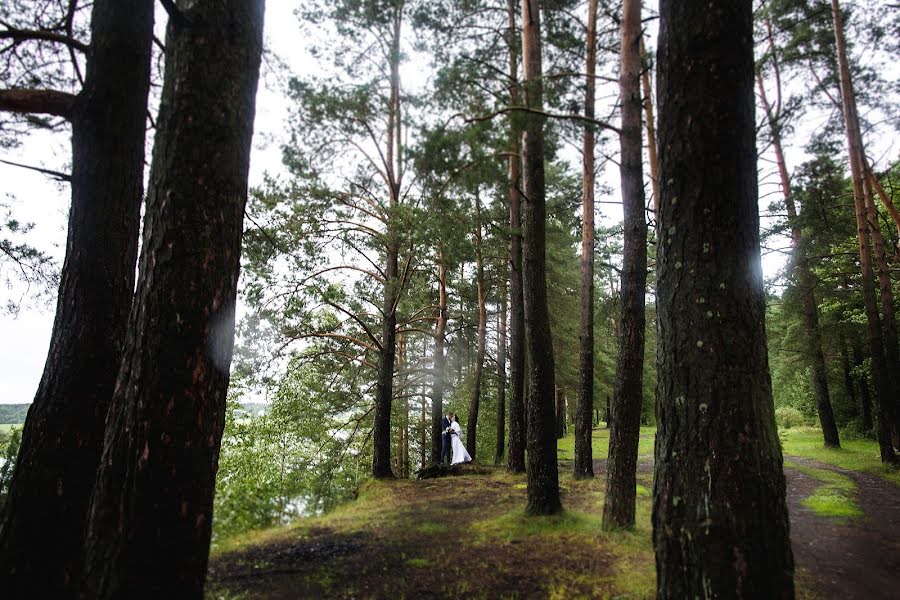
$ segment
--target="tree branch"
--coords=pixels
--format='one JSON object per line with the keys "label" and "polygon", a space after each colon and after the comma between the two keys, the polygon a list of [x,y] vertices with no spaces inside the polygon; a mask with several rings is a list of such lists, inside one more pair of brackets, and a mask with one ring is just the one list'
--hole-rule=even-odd
{"label": "tree branch", "polygon": [[530,114],[537,115],[552,119],[577,121],[584,122],[621,134],[621,130],[617,127],[607,122],[591,118],[578,114],[560,114],[547,112],[520,106],[509,106],[485,115],[471,117],[467,117],[461,113],[458,113],[451,118],[461,117],[467,123],[488,121],[498,116],[516,112],[522,112]]}
{"label": "tree branch", "polygon": [[7,25],[7,29],[0,32],[0,39],[11,39],[17,42],[32,40],[48,41],[60,43],[70,48],[86,53],[90,49],[88,45],[67,35],[61,33],[50,31],[32,30],[15,28]]}
{"label": "tree branch", "polygon": [[34,114],[48,114],[65,118],[70,120],[76,96],[69,93],[52,90],[22,89],[0,90],[0,111]]}

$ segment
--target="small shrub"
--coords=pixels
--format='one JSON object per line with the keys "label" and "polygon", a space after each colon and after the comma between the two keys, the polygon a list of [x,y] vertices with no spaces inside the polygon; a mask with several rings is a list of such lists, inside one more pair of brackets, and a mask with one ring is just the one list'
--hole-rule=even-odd
{"label": "small shrub", "polygon": [[775,409],[775,417],[777,425],[781,429],[790,429],[796,427],[805,425],[806,421],[802,413],[798,409],[788,406]]}

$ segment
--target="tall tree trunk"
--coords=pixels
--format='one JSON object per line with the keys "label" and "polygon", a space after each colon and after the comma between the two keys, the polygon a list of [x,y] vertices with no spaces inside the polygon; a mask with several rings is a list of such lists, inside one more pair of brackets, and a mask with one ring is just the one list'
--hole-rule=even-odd
{"label": "tall tree trunk", "polygon": [[382,338],[377,380],[373,440],[373,478],[394,478],[391,467],[390,452],[390,426],[393,389],[393,376],[396,358],[397,308],[402,283],[399,276],[398,264],[400,243],[394,212],[399,203],[402,174],[401,149],[400,80],[399,72],[402,5],[394,8],[392,44],[390,58],[390,96],[385,158],[388,184],[390,212],[386,227],[383,315]]}
{"label": "tall tree trunk", "polygon": [[505,447],[506,388],[507,379],[506,364],[507,324],[507,310],[508,306],[507,295],[507,280],[509,271],[507,258],[503,262],[499,294],[500,298],[500,307],[498,319],[497,369],[498,373],[497,392],[497,428],[495,458],[495,464],[500,465],[503,459]]}
{"label": "tall tree trunk", "polygon": [[841,337],[839,344],[839,348],[841,363],[841,368],[844,378],[844,390],[854,409],[857,405],[856,391],[854,385],[852,372],[848,350],[846,337]]}
{"label": "tall tree trunk", "polygon": [[862,152],[858,130],[859,124],[845,47],[840,6],[837,0],[832,0],[832,12],[839,70],[843,113],[847,135],[848,151],[855,206],[863,292],[863,300],[868,329],[868,340],[871,357],[873,380],[878,400],[878,415],[879,419],[878,438],[882,462],[892,463],[898,462],[891,441],[892,414],[892,387],[887,364],[880,317],[875,294],[874,276],[869,238],[869,228],[865,196],[864,173],[861,162]]}
{"label": "tall tree trunk", "polygon": [[[769,103],[761,72],[757,67],[756,80],[760,99],[764,109],[771,134],[782,191],[791,230],[792,250],[792,264],[801,301],[808,357],[810,362],[814,395],[825,446],[830,447],[840,447],[839,436],[834,416],[828,388],[827,371],[822,345],[817,306],[814,289],[814,276],[809,266],[806,245],[798,219],[798,215],[790,187],[790,180],[782,145],[780,117],[782,92],[780,75],[776,75],[776,106]],[[766,23],[769,34],[769,46],[774,58],[775,53],[774,40],[771,31],[771,24],[767,16]],[[775,62],[776,74],[780,70]]]}
{"label": "tall tree trunk", "polygon": [[207,570],[215,478],[225,417],[225,402],[233,344],[235,306],[255,102],[262,46],[263,2],[242,0],[180,2],[179,16],[170,17],[166,39],[166,67],[149,186],[137,293],[128,326],[123,361],[110,409],[95,491],[92,497],[86,546],[85,595],[90,598],[159,597],[201,598]]}
{"label": "tall tree trunk", "polygon": [[[863,428],[864,432],[871,432],[874,426],[873,422],[870,392],[867,380],[865,376],[857,375],[855,381],[863,417]],[[858,337],[854,336],[852,344],[853,358],[854,365],[858,367],[862,366],[864,360],[860,341]]]}
{"label": "tall tree trunk", "polygon": [[473,390],[469,410],[466,433],[466,447],[473,460],[477,459],[476,451],[477,437],[476,436],[483,376],[483,369],[485,353],[487,318],[485,281],[482,251],[482,227],[480,194],[476,190],[475,199],[475,240],[476,262],[476,274],[479,318],[477,340],[477,352],[475,361],[473,381]]}
{"label": "tall tree trunk", "polygon": [[[526,357],[522,262],[521,183],[521,131],[513,114],[509,120],[510,137],[509,178],[510,230],[509,252],[510,258],[510,340],[509,344],[510,362],[509,441],[507,464],[508,470],[515,473],[525,472],[526,427],[525,409],[526,405],[525,390]],[[507,32],[509,49],[510,106],[518,104],[518,55],[516,39],[517,25],[515,0],[507,0],[508,26]]]}
{"label": "tall tree trunk", "polygon": [[442,431],[441,424],[443,413],[443,395],[446,359],[444,350],[448,308],[447,303],[446,278],[447,274],[445,254],[442,247],[438,252],[438,316],[434,341],[433,371],[431,445],[431,464],[438,464],[441,458],[442,442]]}
{"label": "tall tree trunk", "polygon": [[658,598],[794,598],[793,568],[781,451],[776,430],[766,348],[764,292],[760,261],[755,139],[752,3],[748,0],[710,4],[701,0],[661,0],[658,75],[661,205],[658,259],[658,391],[653,520]]}
{"label": "tall tree trunk", "polygon": [[620,166],[624,219],[624,248],[620,306],[620,334],[612,408],[614,414],[609,441],[609,453],[603,521],[606,528],[633,527],[635,522],[636,474],[642,400],[645,335],[645,297],[647,273],[647,226],[643,186],[641,112],[641,0],[624,0],[621,27],[621,63],[619,79],[622,116],[620,139],[621,157]]}
{"label": "tall tree trunk", "polygon": [[[544,118],[538,114],[530,114],[526,121],[523,148],[524,163],[523,274],[523,289],[526,347],[530,362],[528,372],[529,397],[526,408],[527,428],[527,454],[528,512],[532,514],[555,514],[562,510],[559,493],[554,401],[555,379],[553,349],[547,301],[545,235],[546,219],[544,157]],[[522,0],[522,48],[526,107],[541,112],[543,105],[540,18],[539,0]]]}
{"label": "tall tree trunk", "polygon": [[654,221],[658,230],[659,206],[659,168],[652,89],[650,75],[650,58],[645,48],[643,37],[641,34],[640,45],[640,50],[642,66],[641,71],[641,79],[643,95],[643,105],[645,112],[645,124],[647,136],[648,156],[651,183]]}
{"label": "tall tree trunk", "polygon": [[102,448],[106,415],[115,384],[133,292],[143,186],[144,146],[153,22],[153,2],[148,0],[95,0],[92,11],[92,37],[84,86],[75,100],[72,122],[72,195],[65,257],[49,351],[40,383],[26,420],[20,448],[0,526],[0,588],[7,597],[66,598],[76,595],[84,540],[85,519]]}
{"label": "tall tree trunk", "polygon": [[[592,125],[586,125],[583,134],[583,222],[582,226],[579,358],[579,378],[574,425],[575,431],[573,477],[578,478],[593,477],[592,437],[591,416],[594,400],[594,202],[595,172],[595,137]],[[588,17],[586,41],[586,71],[585,116],[593,120],[595,113],[596,33],[597,11],[597,0],[590,0],[588,6]]]}
{"label": "tall tree trunk", "polygon": [[426,397],[423,393],[420,397],[421,406],[420,429],[419,433],[420,437],[419,441],[420,447],[419,468],[422,469],[426,467],[428,459],[427,451],[428,447],[428,429],[429,431],[428,421],[427,404]]}

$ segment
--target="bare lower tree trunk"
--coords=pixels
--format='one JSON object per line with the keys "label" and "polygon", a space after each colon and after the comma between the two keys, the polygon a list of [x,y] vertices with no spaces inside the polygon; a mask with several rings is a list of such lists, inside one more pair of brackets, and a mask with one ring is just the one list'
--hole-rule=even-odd
{"label": "bare lower tree trunk", "polygon": [[775,423],[766,347],[764,290],[760,261],[755,139],[752,1],[738,0],[711,5],[703,0],[661,0],[658,63],[660,170],[660,242],[658,252],[658,392],[653,513],[653,531],[657,572],[657,598],[794,598],[793,568],[782,459]]}
{"label": "bare lower tree trunk", "polygon": [[[594,477],[593,471],[591,415],[594,401],[594,232],[595,138],[592,126],[587,125],[583,134],[583,213],[581,259],[581,291],[579,351],[579,378],[574,425],[575,431],[573,477],[578,478]],[[590,0],[588,7],[588,25],[586,39],[586,72],[585,117],[593,120],[595,111],[596,36],[597,0]]]}
{"label": "bare lower tree trunk", "polygon": [[200,0],[187,4],[169,19],[165,46],[166,66],[148,193],[140,269],[134,308],[131,312],[123,361],[109,413],[103,454],[92,499],[86,546],[85,598],[202,598],[210,543],[214,486],[225,416],[225,401],[232,355],[236,295],[256,93],[262,47],[263,1]]}
{"label": "bare lower tree trunk", "polygon": [[[528,496],[527,513],[543,515],[559,513],[562,509],[559,493],[556,437],[554,430],[554,393],[555,381],[553,349],[547,301],[545,235],[546,219],[544,157],[544,118],[538,114],[530,114],[526,123],[523,147],[524,164],[523,277],[526,346],[529,359],[528,379],[529,395],[526,409],[527,421],[527,456]],[[522,36],[522,49],[527,108],[541,112],[543,105],[540,18],[539,0],[522,0],[523,31]]]}
{"label": "bare lower tree trunk", "polygon": [[[516,473],[525,472],[526,425],[525,412],[526,400],[525,384],[526,360],[522,262],[521,179],[520,130],[515,119],[510,118],[509,192],[510,212],[510,241],[509,246],[510,264],[510,380],[509,423],[509,445],[507,459],[507,470]],[[516,19],[515,0],[507,0],[510,90],[510,104],[514,106],[518,101],[518,55],[516,39]]]}
{"label": "bare lower tree trunk", "polygon": [[444,347],[447,319],[446,260],[444,251],[440,248],[439,253],[438,276],[438,315],[434,343],[433,369],[431,447],[431,463],[437,465],[440,461],[442,445],[442,433],[441,424],[443,413],[443,392],[445,381],[445,366],[446,360]]}
{"label": "bare lower tree trunk", "polygon": [[497,427],[495,457],[495,464],[500,465],[503,459],[505,447],[506,390],[507,375],[506,368],[507,322],[507,279],[509,271],[508,264],[508,259],[504,259],[500,285],[500,307],[498,317],[497,369],[498,373],[497,392]]}
{"label": "bare lower tree trunk", "polygon": [[634,527],[635,519],[637,455],[640,432],[640,420],[643,395],[643,381],[645,318],[645,296],[647,272],[647,227],[643,186],[640,77],[641,67],[640,45],[641,39],[641,0],[624,0],[621,27],[621,65],[619,78],[622,109],[622,124],[620,136],[621,160],[620,165],[624,218],[624,249],[620,309],[620,334],[612,409],[614,414],[609,443],[609,453],[603,521],[606,528]]}
{"label": "bare lower tree trunk", "polygon": [[475,203],[475,240],[476,262],[476,276],[478,295],[478,304],[479,318],[477,340],[477,350],[473,381],[473,391],[469,409],[466,434],[466,447],[473,460],[477,460],[476,450],[477,442],[477,424],[479,415],[486,341],[487,314],[484,269],[482,254],[482,228],[480,195],[476,190]]}
{"label": "bare lower tree trunk", "polygon": [[873,379],[878,400],[878,414],[879,420],[878,437],[882,463],[897,463],[891,439],[891,428],[893,424],[892,405],[890,401],[893,392],[887,364],[881,322],[875,294],[874,276],[869,238],[869,228],[865,196],[864,171],[861,164],[862,152],[858,130],[859,125],[853,89],[846,55],[840,6],[837,0],[832,0],[832,11],[840,77],[843,113],[847,135],[848,151],[853,187],[863,292],[863,300],[868,329],[868,337]]}
{"label": "bare lower tree trunk", "polygon": [[92,10],[92,36],[84,87],[74,100],[72,115],[72,195],[65,256],[49,351],[40,383],[26,420],[20,448],[0,526],[0,591],[9,598],[68,598],[77,595],[86,515],[102,448],[105,421],[118,370],[133,293],[143,186],[144,146],[153,21],[153,2],[148,0],[95,0]]}

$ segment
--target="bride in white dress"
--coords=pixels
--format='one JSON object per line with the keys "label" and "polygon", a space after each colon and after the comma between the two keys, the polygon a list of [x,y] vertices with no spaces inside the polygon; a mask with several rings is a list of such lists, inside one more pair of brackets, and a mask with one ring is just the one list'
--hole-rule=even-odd
{"label": "bride in white dress", "polygon": [[471,462],[472,458],[468,453],[461,440],[461,427],[456,416],[454,414],[451,426],[452,431],[451,436],[452,460],[451,464],[457,464]]}

